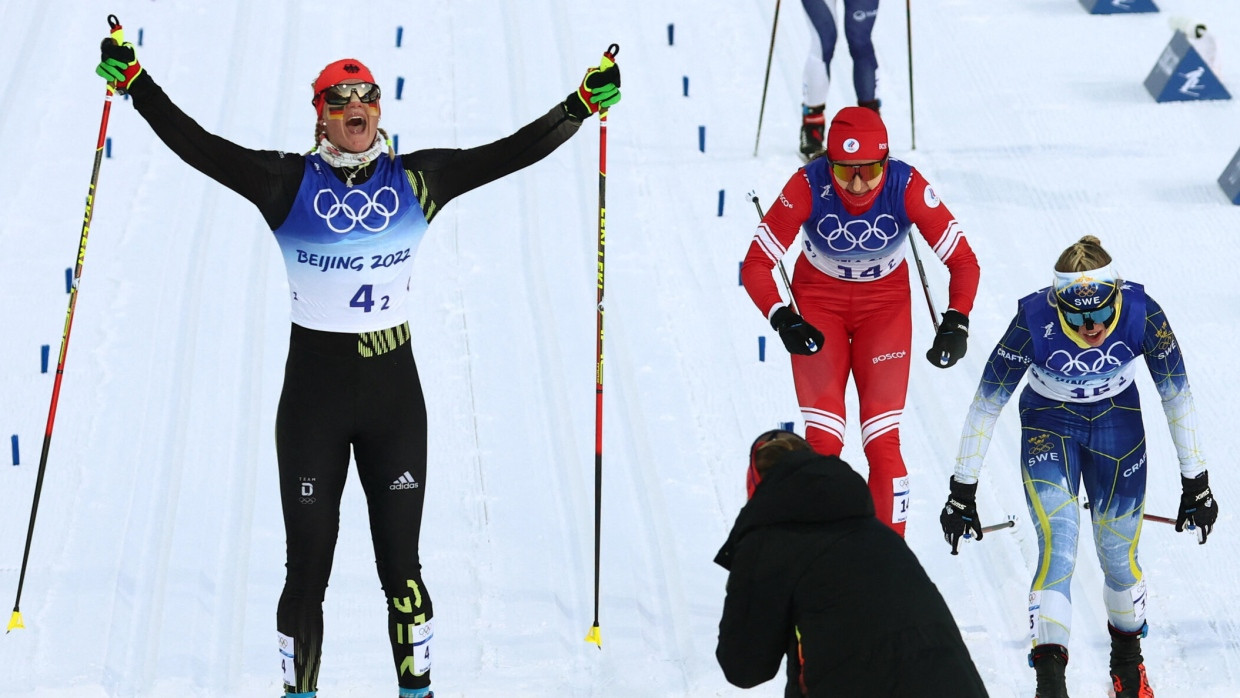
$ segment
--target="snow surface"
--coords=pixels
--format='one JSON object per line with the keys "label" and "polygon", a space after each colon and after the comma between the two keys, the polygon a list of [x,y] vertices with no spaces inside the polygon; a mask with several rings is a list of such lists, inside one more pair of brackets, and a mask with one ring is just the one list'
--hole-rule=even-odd
{"label": "snow surface", "polygon": [[[743,501],[744,451],[756,433],[799,417],[784,351],[736,280],[757,216],[744,194],[753,188],[768,203],[795,169],[801,74],[809,33],[797,3],[783,2],[759,156],[752,155],[773,10],[770,0],[350,2],[192,2],[47,0],[2,3],[0,138],[8,149],[0,230],[0,437],[20,436],[21,466],[0,466],[0,591],[15,593],[67,299],[63,271],[75,258],[104,89],[93,71],[107,11],[121,17],[145,67],[207,129],[250,147],[304,151],[312,145],[308,84],[323,64],[347,54],[368,62],[385,87],[384,122],[404,150],[477,145],[508,134],[564,97],[610,42],[619,43],[625,95],[609,122],[605,431],[600,650],[582,640],[592,620],[595,275],[598,129],[594,121],[543,163],[453,201],[433,224],[415,265],[411,325],[430,412],[430,474],[421,552],[436,611],[434,687],[438,696],[735,696],[712,657],[726,574],[711,561]],[[1240,102],[1155,104],[1141,85],[1170,37],[1169,16],[1197,16],[1217,35],[1222,70],[1240,63],[1240,3],[1161,0],[1162,14],[1092,17],[1074,0],[940,0],[913,8],[916,148],[912,150],[904,3],[885,0],[875,32],[892,149],[927,176],[964,226],[983,268],[969,356],[946,372],[915,358],[902,437],[915,497],[907,539],[949,602],[992,697],[1032,696],[1025,607],[1035,549],[1016,470],[1018,422],[1013,405],[1000,419],[978,496],[984,520],[1019,513],[1026,524],[949,555],[937,522],[965,413],[987,356],[1022,295],[1047,283],[1056,254],[1085,233],[1099,236],[1125,276],[1143,282],[1167,309],[1186,354],[1221,517],[1206,547],[1160,523],[1146,525],[1140,551],[1149,586],[1147,669],[1160,698],[1240,696],[1240,628],[1234,592],[1239,565],[1236,376],[1239,212],[1215,183],[1240,143]],[[178,161],[124,100],[112,112],[80,295],[21,607],[26,626],[0,638],[0,696],[277,696],[280,690],[274,620],[283,577],[283,541],[272,434],[289,328],[286,283],[276,244],[251,205]],[[323,697],[396,694],[362,494],[351,478],[326,608]],[[1086,533],[1080,551],[1068,683],[1075,696],[1107,695],[1107,643],[1101,577]],[[1175,516],[1179,472],[1155,391],[1142,369],[1150,458],[1148,513]],[[914,289],[914,351],[920,356],[932,338],[920,289]],[[946,301],[946,272],[922,249],[939,310]],[[833,83],[830,111],[854,100],[848,79]],[[844,456],[864,471],[855,420]],[[850,76],[848,52],[839,46],[834,74]],[[39,347],[50,344],[52,370],[39,373]],[[782,678],[751,693],[782,696]],[[758,361],[757,338],[767,336],[767,361]]]}

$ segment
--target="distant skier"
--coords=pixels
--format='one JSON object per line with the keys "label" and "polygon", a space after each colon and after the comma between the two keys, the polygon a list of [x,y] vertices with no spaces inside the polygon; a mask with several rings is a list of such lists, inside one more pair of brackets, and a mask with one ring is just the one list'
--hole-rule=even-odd
{"label": "distant skier", "polygon": [[838,457],[817,455],[806,440],[789,431],[770,431],[759,436],[751,447],[746,483],[750,499],[739,514],[730,535],[714,561],[730,571],[715,656],[729,683],[748,689],[775,677],[785,653],[788,659],[785,698],[912,698],[916,696],[985,697],[987,692],[946,603],[906,543],[874,518],[874,508],[863,479]]}
{"label": "distant skier", "polygon": [[[577,89],[543,115],[504,139],[472,149],[430,149],[397,156],[379,125],[381,91],[366,65],[351,57],[328,64],[314,80],[311,95],[315,118],[314,147],[306,155],[246,149],[204,130],[174,104],[138,62],[133,45],[105,38],[97,73],[131,96],[135,107],[164,143],[190,165],[256,204],[280,245],[287,270],[292,308],[289,352],[276,422],[276,441],[287,546],[287,576],[276,614],[286,696],[315,696],[323,642],[322,606],[338,532],[340,502],[352,452],[366,497],[378,571],[388,602],[388,632],[402,698],[429,697],[433,606],[420,572],[419,537],[427,474],[427,415],[411,345],[406,306],[417,247],[433,218],[452,199],[542,159],[574,135],[585,118],[619,101],[620,72],[613,62],[588,70]],[[266,100],[271,90],[247,81],[216,88]]]}
{"label": "distant skier", "polygon": [[[811,44],[803,71],[802,125],[801,130],[800,149],[803,159],[807,161],[821,153],[824,147],[825,109],[830,80],[830,68],[838,35],[836,15],[839,9],[839,0],[801,0],[811,28]],[[871,36],[878,12],[879,0],[843,0],[843,27],[853,65],[853,83],[858,105],[879,112],[881,104],[878,92],[877,59]]]}
{"label": "distant skier", "polygon": [[1082,484],[1089,501],[1096,552],[1105,575],[1104,597],[1111,640],[1110,671],[1117,698],[1151,698],[1139,641],[1147,633],[1145,581],[1137,556],[1146,489],[1147,453],[1136,379],[1138,357],[1143,359],[1155,382],[1178,456],[1183,490],[1175,530],[1194,529],[1204,545],[1218,514],[1196,431],[1197,418],[1181,350],[1161,307],[1137,283],[1120,278],[1096,236],[1085,236],[1062,253],[1054,268],[1054,284],[1020,299],[1015,317],[988,361],[963,429],[949,495],[940,520],[954,555],[960,538],[971,533],[982,539],[975,499],[978,477],[999,414],[1028,370],[1031,378],[1020,396],[1022,480],[1038,540],[1039,556],[1028,602],[1034,649],[1029,656],[1036,671],[1038,698],[1066,697],[1065,673],[1072,616],[1071,591],[1079,527],[1078,493]]}
{"label": "distant skier", "polygon": [[[878,113],[861,107],[845,107],[832,119],[826,157],[815,159],[792,175],[758,226],[740,271],[744,286],[792,355],[791,368],[808,440],[820,454],[837,455],[842,452],[845,426],[845,389],[851,371],[859,399],[862,444],[869,466],[869,483],[879,518],[903,535],[909,501],[907,470],[900,452],[899,427],[907,392],[911,350],[912,320],[907,251],[913,224],[951,273],[948,308],[927,357],[935,367],[950,368],[967,352],[968,320],[981,274],[977,260],[957,221],[922,175],[908,163],[889,157],[887,131]],[[795,310],[784,304],[771,272],[803,228],[804,248],[797,259],[792,284]]]}

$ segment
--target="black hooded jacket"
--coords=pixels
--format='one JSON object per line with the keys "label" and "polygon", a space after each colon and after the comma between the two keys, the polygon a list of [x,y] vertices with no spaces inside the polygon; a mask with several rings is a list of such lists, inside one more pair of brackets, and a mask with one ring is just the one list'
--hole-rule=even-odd
{"label": "black hooded jacket", "polygon": [[787,697],[922,698],[929,695],[975,698],[988,696],[946,603],[902,538],[875,518],[871,496],[864,480],[839,458],[795,451],[781,459],[763,478],[714,561],[730,571],[715,656],[730,683],[747,689],[775,677],[784,654],[789,656]]}

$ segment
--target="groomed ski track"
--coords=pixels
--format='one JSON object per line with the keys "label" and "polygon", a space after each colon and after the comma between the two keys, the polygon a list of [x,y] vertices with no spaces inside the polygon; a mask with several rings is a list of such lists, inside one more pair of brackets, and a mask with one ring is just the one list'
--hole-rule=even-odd
{"label": "groomed ski track", "polygon": [[[561,100],[610,43],[620,44],[624,99],[609,116],[601,652],[582,640],[592,621],[598,121],[592,120],[546,161],[452,201],[433,222],[415,263],[410,322],[430,420],[430,467],[421,552],[436,619],[434,687],[439,696],[781,696],[781,678],[748,693],[727,685],[712,657],[726,574],[711,562],[743,500],[744,451],[758,432],[799,418],[784,350],[735,280],[757,217],[745,191],[769,205],[798,164],[794,149],[807,30],[798,4],[783,2],[758,158],[752,152],[774,3],[455,0],[450,3],[176,3],[124,0],[104,9],[76,0],[2,5],[13,40],[0,45],[8,105],[0,113],[0,134],[11,150],[0,250],[0,436],[21,434],[21,467],[0,463],[0,593],[15,590],[53,373],[36,373],[37,345],[50,344],[53,367],[66,308],[62,272],[73,260],[104,87],[92,71],[107,12],[118,14],[146,67],[177,103],[207,129],[245,146],[305,152],[311,144],[307,85],[322,64],[348,54],[367,62],[384,88],[383,124],[402,149],[477,146],[508,134]],[[1045,284],[1057,252],[1084,233],[1098,234],[1126,275],[1144,283],[1167,310],[1186,353],[1221,521],[1206,547],[1160,523],[1144,526],[1140,557],[1150,584],[1147,666],[1159,697],[1240,696],[1240,630],[1231,600],[1238,570],[1235,378],[1238,214],[1213,184],[1240,140],[1237,104],[1155,105],[1139,84],[1169,37],[1167,15],[1199,13],[1212,27],[1228,65],[1240,40],[1240,10],[1192,0],[1163,0],[1159,16],[1090,17],[1077,2],[951,0],[914,9],[917,151],[910,150],[904,6],[884,2],[875,33],[893,152],[921,169],[960,220],[983,265],[968,357],[952,371],[937,371],[920,358],[932,338],[920,289],[913,288],[914,362],[902,434],[914,492],[907,540],[948,600],[993,697],[1029,698],[1025,601],[1037,546],[1016,470],[1019,430],[1013,403],[999,421],[977,502],[986,523],[1016,512],[1022,523],[948,556],[937,521],[961,425],[982,367],[1020,296]],[[280,692],[274,621],[284,570],[273,434],[288,334],[287,284],[276,246],[254,207],[173,157],[126,100],[116,99],[111,116],[112,155],[104,163],[22,607],[26,628],[0,637],[0,698],[272,697]],[[325,611],[326,637],[320,692],[325,698],[385,696],[396,693],[362,491],[351,473]],[[1105,614],[1091,536],[1083,531],[1074,586],[1075,614],[1068,682],[1073,695],[1107,695]],[[1140,377],[1151,469],[1147,512],[1174,517],[1179,489],[1173,449],[1152,383]],[[831,105],[851,101],[847,48],[836,48]],[[945,309],[947,274],[923,244],[921,251],[939,312]],[[845,458],[865,471],[851,393]]]}

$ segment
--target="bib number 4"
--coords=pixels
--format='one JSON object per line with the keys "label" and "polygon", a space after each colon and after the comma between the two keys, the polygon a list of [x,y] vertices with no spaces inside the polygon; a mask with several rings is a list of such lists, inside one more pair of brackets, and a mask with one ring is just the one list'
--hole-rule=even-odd
{"label": "bib number 4", "polygon": [[373,293],[373,285],[366,284],[361,286],[349,302],[350,307],[360,308],[365,312],[371,312],[377,301],[381,304],[379,309],[384,310],[388,309],[390,302],[390,297],[385,295],[376,300]]}

